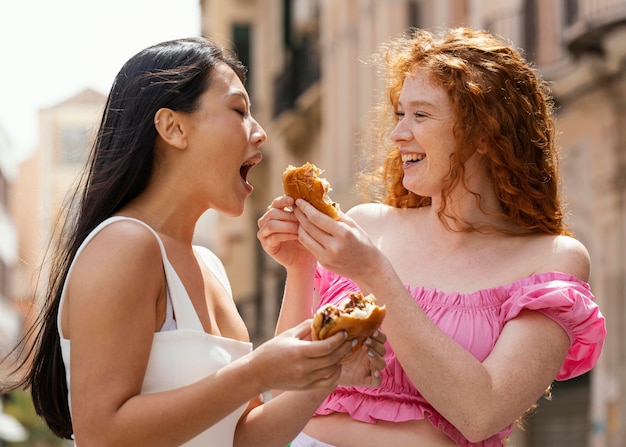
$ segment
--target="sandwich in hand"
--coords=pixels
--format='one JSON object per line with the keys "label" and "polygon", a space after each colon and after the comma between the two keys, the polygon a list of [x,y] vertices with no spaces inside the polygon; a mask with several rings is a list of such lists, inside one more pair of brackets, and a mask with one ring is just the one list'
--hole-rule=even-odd
{"label": "sandwich in hand", "polygon": [[371,294],[364,296],[359,292],[350,292],[348,298],[344,299],[336,306],[330,303],[323,306],[315,313],[311,328],[312,340],[321,340],[327,338],[340,331],[346,331],[349,339],[357,339],[358,343],[354,346],[353,351],[359,348],[367,338],[371,336],[381,325],[387,312],[385,306],[377,306],[375,297]]}
{"label": "sandwich in hand", "polygon": [[339,205],[331,200],[328,194],[331,189],[329,182],[325,179],[320,177],[322,170],[313,164],[308,162],[299,167],[288,166],[283,174],[283,186],[285,194],[293,198],[294,200],[300,198],[312,204],[315,208],[336,220],[339,216]]}

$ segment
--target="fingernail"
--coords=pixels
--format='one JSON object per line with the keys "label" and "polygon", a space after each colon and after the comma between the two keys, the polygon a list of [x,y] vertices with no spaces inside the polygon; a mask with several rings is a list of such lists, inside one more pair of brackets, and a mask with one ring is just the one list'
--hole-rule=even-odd
{"label": "fingernail", "polygon": [[377,369],[376,371],[374,371],[372,375],[374,376],[372,377],[379,378],[380,378],[380,373]]}
{"label": "fingernail", "polygon": [[353,347],[357,345],[358,341],[358,339],[353,339],[351,343],[352,348]]}
{"label": "fingernail", "polygon": [[374,357],[375,354],[373,350],[371,349],[369,349],[368,352],[368,356],[373,357]]}

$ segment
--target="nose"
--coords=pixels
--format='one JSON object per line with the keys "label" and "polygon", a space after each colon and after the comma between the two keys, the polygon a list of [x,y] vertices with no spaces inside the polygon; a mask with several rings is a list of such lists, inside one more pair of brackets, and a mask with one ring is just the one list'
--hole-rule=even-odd
{"label": "nose", "polygon": [[261,125],[253,118],[252,119],[253,124],[252,128],[251,139],[254,145],[259,148],[264,144],[267,139],[267,135],[265,131]]}
{"label": "nose", "polygon": [[395,143],[404,142],[410,140],[412,136],[410,130],[404,121],[404,117],[400,117],[398,121],[392,131],[390,135],[391,140]]}

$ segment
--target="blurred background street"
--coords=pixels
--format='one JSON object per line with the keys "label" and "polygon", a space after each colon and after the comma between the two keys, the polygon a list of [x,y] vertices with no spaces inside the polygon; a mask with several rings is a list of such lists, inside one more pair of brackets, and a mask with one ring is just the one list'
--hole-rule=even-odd
{"label": "blurred background street", "polygon": [[[526,429],[516,431],[509,445],[519,447],[626,447],[626,323],[626,0],[176,0],[112,0],[102,1],[39,0],[0,6],[0,45],[5,55],[0,73],[0,354],[5,354],[30,320],[30,308],[40,301],[38,282],[41,258],[67,191],[84,162],[113,78],[126,59],[148,45],[177,37],[205,35],[235,50],[250,70],[247,83],[255,117],[268,133],[263,162],[251,172],[255,190],[242,217],[231,218],[208,211],[198,226],[194,242],[211,248],[225,264],[238,306],[256,346],[272,336],[282,294],[284,270],[265,255],[256,238],[256,221],[273,198],[282,193],[281,174],[288,164],[316,163],[333,186],[332,197],[345,211],[360,201],[352,178],[359,169],[359,138],[369,109],[382,86],[366,60],[379,44],[411,27],[432,29],[461,25],[487,29],[511,41],[552,85],[557,111],[558,145],[562,153],[563,192],[568,206],[571,229],[590,251],[592,262],[590,285],[607,320],[608,336],[601,360],[591,373],[554,386],[552,401],[541,401],[537,413],[528,419]],[[0,446],[33,446],[60,445],[33,416],[25,393],[3,397],[5,418],[0,417]]]}

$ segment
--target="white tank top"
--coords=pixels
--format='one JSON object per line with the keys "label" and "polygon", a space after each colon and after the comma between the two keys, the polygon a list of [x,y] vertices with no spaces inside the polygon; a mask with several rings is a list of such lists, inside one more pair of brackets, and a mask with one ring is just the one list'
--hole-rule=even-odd
{"label": "white tank top", "polygon": [[[180,279],[167,257],[163,243],[157,233],[146,224],[138,220],[117,215],[104,221],[90,233],[78,250],[68,273],[68,279],[74,263],[84,248],[96,234],[109,224],[123,219],[135,221],[145,226],[154,233],[160,245],[167,283],[167,297],[172,306],[176,323],[175,329],[155,333],[153,343],[141,392],[145,394],[169,390],[191,384],[207,376],[252,351],[252,344],[208,334],[204,330],[187,293]],[[188,447],[217,447],[232,446],[236,424],[247,405],[243,405],[238,409],[199,435],[182,446]],[[223,265],[217,256],[205,247],[195,246],[195,250],[221,283],[232,298],[232,291]],[[61,329],[61,317],[65,295],[66,280],[59,305],[57,320],[68,389],[68,400],[71,410],[70,364],[70,340],[64,338]]]}

